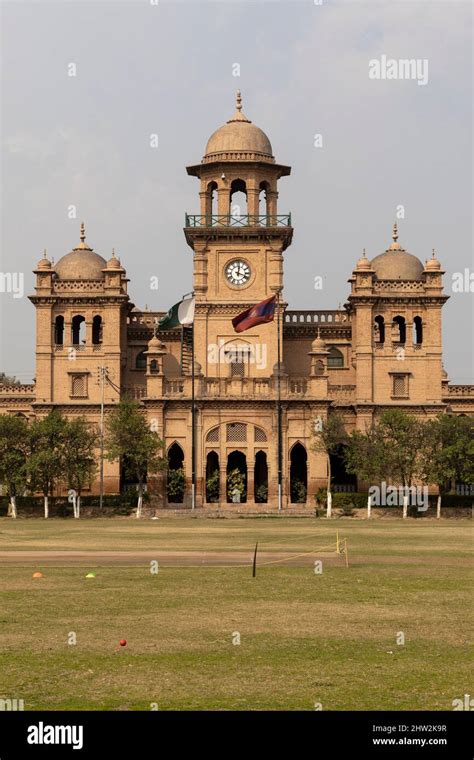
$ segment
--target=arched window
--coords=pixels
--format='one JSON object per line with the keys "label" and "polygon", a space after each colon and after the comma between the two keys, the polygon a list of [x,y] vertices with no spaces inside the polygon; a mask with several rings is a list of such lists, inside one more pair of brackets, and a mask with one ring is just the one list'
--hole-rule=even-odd
{"label": "arched window", "polygon": [[54,341],[55,345],[63,345],[64,337],[64,316],[59,315],[55,318],[54,329]]}
{"label": "arched window", "polygon": [[206,442],[218,442],[219,440],[219,426],[212,428],[207,434],[206,438]]}
{"label": "arched window", "polygon": [[217,215],[217,190],[218,186],[216,182],[213,181],[208,183],[206,190],[206,208],[205,212],[208,219],[206,220],[208,225],[212,227],[212,216]]}
{"label": "arched window", "polygon": [[315,374],[316,376],[320,376],[324,375],[324,362],[321,360],[316,360],[315,367]]}
{"label": "arched window", "polygon": [[150,372],[153,373],[157,373],[158,371],[158,361],[155,359],[150,361]]}
{"label": "arched window", "polygon": [[385,328],[384,317],[380,315],[375,317],[374,324],[374,339],[375,343],[383,344],[385,341]]}
{"label": "arched window", "polygon": [[393,321],[392,326],[392,338],[394,342],[405,343],[406,341],[406,327],[405,318],[401,316],[396,316]]}
{"label": "arched window", "polygon": [[72,345],[76,346],[85,344],[86,340],[86,328],[85,317],[82,315],[77,315],[72,318],[71,329]]}
{"label": "arched window", "polygon": [[333,346],[329,348],[328,361],[328,367],[333,368],[338,368],[344,366],[344,358],[342,352],[338,349]]}
{"label": "arched window", "polygon": [[238,220],[241,217],[247,214],[247,196],[246,183],[241,179],[236,179],[231,183],[230,196],[230,215],[234,220]]}
{"label": "arched window", "polygon": [[144,351],[142,351],[137,354],[135,361],[135,368],[138,369],[146,369],[146,357]]}
{"label": "arched window", "polygon": [[93,317],[92,328],[92,342],[94,345],[98,345],[102,343],[102,318],[99,314]]}
{"label": "arched window", "polygon": [[421,345],[423,341],[423,329],[422,318],[419,316],[415,316],[413,322],[413,345]]}
{"label": "arched window", "polygon": [[270,187],[268,181],[262,181],[259,186],[259,216],[264,216],[268,217],[262,222],[268,224],[269,224],[269,216],[270,212],[269,203],[269,193]]}

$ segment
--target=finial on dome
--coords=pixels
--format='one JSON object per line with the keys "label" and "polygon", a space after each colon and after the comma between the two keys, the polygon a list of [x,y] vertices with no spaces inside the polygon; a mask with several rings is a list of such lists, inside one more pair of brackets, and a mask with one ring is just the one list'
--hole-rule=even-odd
{"label": "finial on dome", "polygon": [[83,222],[81,222],[80,233],[80,237],[81,243],[84,243],[86,238],[85,227],[85,223]]}
{"label": "finial on dome", "polygon": [[367,258],[366,255],[366,250],[367,249],[363,248],[363,256],[362,256],[364,259]]}
{"label": "finial on dome", "polygon": [[398,243],[398,230],[397,223],[396,221],[393,225],[392,232],[392,242],[388,249],[386,249],[390,251],[397,250],[403,250],[402,246]]}
{"label": "finial on dome", "polygon": [[236,96],[236,110],[234,114],[231,119],[229,119],[227,123],[238,122],[246,122],[251,123],[251,120],[246,117],[242,110],[242,102],[241,91],[237,89]]}
{"label": "finial on dome", "polygon": [[432,251],[432,257],[433,259],[436,258],[435,252],[435,248],[433,248]]}
{"label": "finial on dome", "polygon": [[46,259],[47,257],[47,250],[45,247],[43,254],[43,258]]}

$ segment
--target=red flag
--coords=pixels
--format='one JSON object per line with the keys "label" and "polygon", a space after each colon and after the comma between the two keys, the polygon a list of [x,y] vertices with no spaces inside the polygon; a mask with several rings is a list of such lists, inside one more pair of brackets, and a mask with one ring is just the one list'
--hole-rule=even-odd
{"label": "red flag", "polygon": [[276,302],[276,295],[273,296],[253,306],[236,316],[232,321],[233,326],[236,332],[240,333],[254,326],[273,321],[274,317]]}

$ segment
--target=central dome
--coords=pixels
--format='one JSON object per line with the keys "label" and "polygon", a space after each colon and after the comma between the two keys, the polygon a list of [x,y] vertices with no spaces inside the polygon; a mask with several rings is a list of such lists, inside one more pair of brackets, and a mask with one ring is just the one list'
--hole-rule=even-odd
{"label": "central dome", "polygon": [[[271,143],[266,134],[249,120],[242,112],[241,98],[240,91],[238,91],[236,109],[234,116],[212,134],[207,143],[204,159],[207,162],[217,159],[224,160],[228,157],[231,161],[235,156],[226,154],[248,154],[266,161],[274,161]],[[245,159],[246,155],[238,155],[238,159]]]}
{"label": "central dome", "polygon": [[59,260],[55,267],[56,277],[61,280],[102,280],[104,276],[103,270],[106,266],[106,262],[104,258],[95,252],[85,242],[85,232],[84,225],[82,222],[81,227],[81,241],[78,246]]}

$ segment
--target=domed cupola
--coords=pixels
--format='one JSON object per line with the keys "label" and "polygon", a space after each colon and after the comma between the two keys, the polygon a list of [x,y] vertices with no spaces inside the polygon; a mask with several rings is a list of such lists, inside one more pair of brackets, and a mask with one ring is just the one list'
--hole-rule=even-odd
{"label": "domed cupola", "polygon": [[216,161],[255,160],[274,163],[272,147],[269,139],[265,133],[243,114],[240,90],[237,93],[236,110],[233,116],[222,126],[213,133],[207,143],[203,163],[208,163]]}
{"label": "domed cupola", "polygon": [[63,256],[57,263],[55,269],[57,279],[64,280],[100,280],[104,279],[104,274],[102,270],[106,267],[106,260],[94,251],[85,241],[86,237],[84,223],[81,223],[80,243],[69,253]]}
{"label": "domed cupola", "polygon": [[393,226],[392,243],[387,250],[374,258],[371,263],[371,267],[379,280],[423,280],[423,264],[416,256],[404,250],[398,242],[398,233],[396,222]]}

